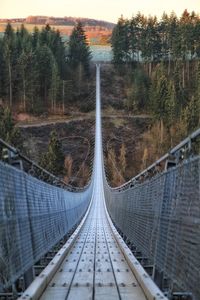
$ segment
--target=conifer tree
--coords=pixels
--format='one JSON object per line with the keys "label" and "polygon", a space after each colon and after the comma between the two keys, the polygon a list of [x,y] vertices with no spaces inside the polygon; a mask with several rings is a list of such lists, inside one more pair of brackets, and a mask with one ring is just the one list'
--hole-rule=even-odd
{"label": "conifer tree", "polygon": [[51,50],[50,49],[47,45],[43,45],[43,46],[38,47],[35,53],[36,57],[36,67],[35,65],[37,76],[37,85],[38,93],[40,97],[41,107],[42,111],[48,104],[48,100],[50,99],[52,104],[52,86],[53,88],[53,97],[55,100],[56,94],[56,86],[57,88],[56,82],[54,82],[55,77],[56,79],[57,66],[56,62]]}
{"label": "conifer tree", "polygon": [[4,51],[3,55],[5,60],[5,66],[6,70],[5,75],[8,79],[7,81],[8,85],[7,91],[8,90],[7,94],[9,95],[9,106],[12,107],[13,101],[13,94],[14,74],[14,68],[15,62],[16,56],[15,58],[16,52],[16,43],[15,34],[13,29],[10,23],[8,23],[4,34],[3,41],[4,47]]}
{"label": "conifer tree", "polygon": [[0,98],[1,100],[5,92],[4,89],[4,79],[5,81],[4,74],[5,72],[4,71],[5,61],[4,63],[3,53],[4,49],[3,51],[3,42],[1,38],[0,41]]}
{"label": "conifer tree", "polygon": [[165,123],[169,129],[172,126],[175,120],[176,114],[176,105],[177,103],[176,98],[176,94],[174,85],[172,81],[168,81],[168,96],[165,101],[165,115],[164,117]]}
{"label": "conifer tree", "polygon": [[91,57],[91,53],[83,27],[81,23],[82,22],[78,22],[76,26],[74,28],[70,37],[69,43],[68,56],[68,62],[72,70],[76,70],[79,69],[83,68],[85,75],[89,75],[89,69]]}
{"label": "conifer tree", "polygon": [[0,138],[12,145],[17,147],[18,148],[22,148],[22,138],[20,134],[19,129],[15,127],[15,123],[12,117],[12,115],[10,110],[8,107],[2,108],[4,107],[0,106]]}
{"label": "conifer tree", "polygon": [[149,92],[150,80],[149,78],[142,69],[143,68],[137,68],[135,69],[132,76],[133,78],[133,82],[132,87],[130,92],[128,102],[129,100],[129,108],[130,108],[136,111],[140,111],[148,108],[149,104]]}
{"label": "conifer tree", "polygon": [[32,38],[32,45],[34,51],[37,47],[39,43],[39,31],[38,27],[35,26],[33,31]]}
{"label": "conifer tree", "polygon": [[186,108],[186,112],[187,124],[188,132],[190,132],[195,129],[197,129],[200,125],[200,63],[198,64],[197,75],[196,86],[195,91],[196,89],[195,95],[194,95]]}
{"label": "conifer tree", "polygon": [[16,69],[18,76],[17,91],[23,107],[24,111],[27,111],[27,102],[29,99],[30,93],[29,91],[31,82],[33,77],[32,70],[32,62],[33,58],[32,45],[31,36],[28,32],[24,27],[24,25],[22,25],[18,34],[17,43],[18,41],[18,55]]}
{"label": "conifer tree", "polygon": [[64,170],[64,154],[63,154],[61,142],[59,141],[57,133],[54,131],[52,131],[50,135],[50,140],[48,146],[47,152],[41,157],[40,164],[41,166],[56,176],[62,175]]}
{"label": "conifer tree", "polygon": [[137,20],[135,17],[131,17],[133,18],[130,21],[129,27],[130,35],[130,47],[131,59],[132,61],[137,60],[139,63],[139,40],[138,42],[139,34],[139,30]]}
{"label": "conifer tree", "polygon": [[122,15],[119,19],[117,24],[113,30],[111,41],[113,53],[113,60],[114,64],[121,64],[126,62],[130,60],[130,51],[129,32],[129,21],[124,19]]}

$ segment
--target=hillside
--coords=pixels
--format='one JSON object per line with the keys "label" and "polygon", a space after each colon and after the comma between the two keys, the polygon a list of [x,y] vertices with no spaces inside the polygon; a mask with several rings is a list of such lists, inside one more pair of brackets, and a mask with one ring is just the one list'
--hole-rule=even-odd
{"label": "hillside", "polygon": [[83,24],[86,35],[90,44],[99,45],[106,45],[110,43],[110,38],[115,24],[105,21],[85,18],[67,17],[59,18],[55,17],[41,16],[30,16],[26,18],[4,19],[0,19],[0,36],[5,30],[6,26],[8,22],[12,24],[12,26],[15,30],[21,26],[22,23],[26,27],[29,32],[33,32],[34,27],[37,26],[41,31],[41,28],[48,24],[56,30],[59,30],[62,36],[67,39],[70,35],[75,24],[79,21]]}
{"label": "hillside", "polygon": [[26,24],[39,25],[44,25],[48,24],[52,26],[74,26],[77,22],[81,22],[85,27],[96,27],[94,28],[93,29],[99,28],[102,30],[112,30],[116,24],[102,20],[99,20],[87,18],[67,17],[62,17],[64,18],[59,17],[39,16],[29,16],[26,18],[22,18],[4,19],[0,19],[0,24],[8,23],[17,24],[22,23],[26,25]]}

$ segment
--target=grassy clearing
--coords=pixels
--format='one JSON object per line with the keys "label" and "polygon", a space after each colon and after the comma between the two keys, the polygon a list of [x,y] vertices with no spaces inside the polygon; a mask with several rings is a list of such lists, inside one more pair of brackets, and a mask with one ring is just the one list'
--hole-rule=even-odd
{"label": "grassy clearing", "polygon": [[125,126],[126,124],[127,123],[125,118],[119,118],[116,116],[115,118],[111,118],[111,121],[115,127],[115,128],[119,129],[121,127]]}

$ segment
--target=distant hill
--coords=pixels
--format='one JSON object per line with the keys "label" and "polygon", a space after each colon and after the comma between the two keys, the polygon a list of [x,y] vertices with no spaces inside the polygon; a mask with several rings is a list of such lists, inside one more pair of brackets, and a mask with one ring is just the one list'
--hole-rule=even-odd
{"label": "distant hill", "polygon": [[33,32],[35,25],[40,29],[47,24],[53,27],[57,30],[59,30],[62,36],[64,41],[68,40],[71,33],[75,24],[79,21],[83,24],[86,35],[90,44],[95,45],[109,45],[112,33],[113,27],[114,29],[115,24],[106,21],[93,19],[83,18],[67,17],[59,18],[55,17],[39,16],[30,16],[26,18],[2,19],[0,19],[0,38],[5,30],[7,23],[10,22],[15,30],[20,27],[21,24],[24,24],[26,28],[29,32]]}
{"label": "distant hill", "polygon": [[5,19],[0,19],[0,23],[8,23],[6,22],[15,23],[19,23],[41,25],[49,24],[50,25],[75,26],[74,25],[79,21],[85,26],[92,26],[96,27],[96,26],[111,30],[114,28],[115,24],[113,23],[101,20],[92,19],[86,18],[66,17],[58,17],[38,16],[28,16],[27,18],[23,18]]}

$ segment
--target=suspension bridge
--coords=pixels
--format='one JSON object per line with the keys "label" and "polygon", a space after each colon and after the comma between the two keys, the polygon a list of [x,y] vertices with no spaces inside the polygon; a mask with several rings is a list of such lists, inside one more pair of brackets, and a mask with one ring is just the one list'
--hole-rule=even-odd
{"label": "suspension bridge", "polygon": [[8,148],[11,154],[31,165],[31,172],[43,174],[39,179],[24,171],[0,161],[0,299],[40,299],[44,300],[63,299],[132,299],[136,300],[187,299],[200,300],[200,156],[194,152],[199,144],[200,130],[195,132],[150,167],[120,187],[113,189],[108,185],[105,174],[102,142],[100,75],[100,65],[96,66],[96,107],[95,148],[92,177],[89,184],[83,189],[78,190],[71,187],[66,187],[65,184],[2,141],[1,144]]}

